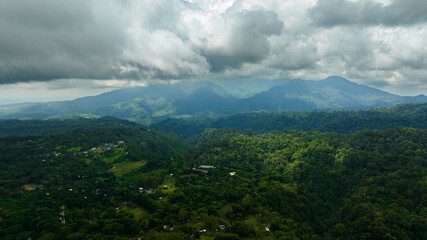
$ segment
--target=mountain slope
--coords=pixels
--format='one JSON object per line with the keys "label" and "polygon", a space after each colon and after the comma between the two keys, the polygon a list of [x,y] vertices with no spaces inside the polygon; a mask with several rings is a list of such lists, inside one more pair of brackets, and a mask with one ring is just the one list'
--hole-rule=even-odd
{"label": "mountain slope", "polygon": [[[268,82],[268,86],[273,86],[269,90],[252,95],[254,88],[259,82],[254,83],[246,89],[251,97],[243,98],[238,98],[227,92],[219,85],[209,82],[185,82],[174,84],[161,84],[145,87],[122,89],[95,96],[80,98],[72,101],[54,102],[26,105],[14,105],[0,106],[0,118],[16,119],[29,118],[36,118],[40,119],[70,114],[90,114],[104,116],[112,116],[147,124],[151,124],[172,117],[188,117],[192,116],[207,117],[226,115],[245,112],[264,111],[274,112],[325,109],[363,109],[375,107],[390,106],[401,103],[427,102],[427,97],[423,95],[412,97],[404,97],[392,94],[376,89],[351,82],[343,78],[334,76],[320,81],[296,80],[280,80]],[[221,83],[234,93],[238,92],[235,87]],[[241,88],[242,92],[246,88]]]}
{"label": "mountain slope", "polygon": [[153,125],[164,128],[177,134],[184,139],[189,139],[199,135],[207,128],[213,128],[218,129],[225,128],[230,129],[249,130],[258,133],[265,133],[271,131],[297,130],[312,131],[346,133],[350,133],[362,130],[369,129],[379,130],[392,128],[400,126],[423,129],[427,129],[427,103],[416,103],[414,104],[401,104],[391,107],[384,107],[365,110],[316,111],[310,112],[293,112],[271,113],[266,112],[256,113],[241,113],[223,117],[216,119],[180,119],[172,118],[161,121]]}
{"label": "mountain slope", "polygon": [[180,115],[183,114],[194,114],[207,111],[212,110],[220,109],[235,101],[235,97],[224,97],[216,93],[209,88],[203,87],[198,89],[192,93],[180,99],[176,100],[173,104],[176,110],[176,113]]}
{"label": "mountain slope", "polygon": [[328,77],[327,79],[319,81],[314,81],[292,80],[282,85],[276,86],[265,92],[257,94],[252,97],[240,100],[235,104],[227,108],[225,112],[230,113],[254,111],[265,110],[274,112],[302,110],[329,109],[361,109],[385,106],[390,106],[401,103],[406,103],[423,102],[427,101],[427,97],[423,95],[415,97],[404,97],[392,94],[376,89],[354,83],[340,77]]}

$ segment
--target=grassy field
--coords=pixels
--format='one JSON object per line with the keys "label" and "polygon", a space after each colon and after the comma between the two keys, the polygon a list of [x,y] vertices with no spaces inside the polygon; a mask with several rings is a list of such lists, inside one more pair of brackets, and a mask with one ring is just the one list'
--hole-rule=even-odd
{"label": "grassy field", "polygon": [[65,151],[69,152],[80,152],[82,148],[81,146],[77,146],[77,147],[70,148]]}
{"label": "grassy field", "polygon": [[133,213],[135,218],[139,220],[139,219],[143,218],[144,214],[146,216],[150,214],[147,211],[140,207],[136,207],[138,208],[130,209],[128,210]]}
{"label": "grassy field", "polygon": [[132,171],[145,165],[147,163],[144,161],[140,161],[136,162],[122,162],[114,164],[112,168],[107,171],[114,173],[116,176],[120,177],[128,173],[132,172]]}
{"label": "grassy field", "polygon": [[[164,193],[173,193],[176,188],[174,183],[169,180],[166,180],[158,187],[161,192]],[[166,188],[163,186],[167,186],[167,188]]]}
{"label": "grassy field", "polygon": [[148,216],[149,214],[146,210],[141,207],[132,208],[127,206],[121,209],[121,211],[129,212],[133,214],[135,218],[135,219],[139,220],[143,218],[144,216]]}
{"label": "grassy field", "polygon": [[113,154],[109,154],[109,156],[104,156],[102,157],[103,161],[105,161],[107,163],[112,163],[116,160],[122,156],[126,155],[125,154],[124,151],[119,150],[117,149],[113,149],[114,153]]}

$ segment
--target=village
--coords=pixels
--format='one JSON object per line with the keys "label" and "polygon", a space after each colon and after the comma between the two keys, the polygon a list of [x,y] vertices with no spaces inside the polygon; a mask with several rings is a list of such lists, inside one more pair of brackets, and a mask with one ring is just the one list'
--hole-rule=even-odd
{"label": "village", "polygon": [[[68,154],[72,152],[74,156],[83,157],[81,156],[88,157],[92,153],[101,153],[113,150],[124,151],[125,149],[125,141],[120,140],[110,143],[107,142],[100,144],[96,147],[87,150],[81,151],[81,147],[68,148],[68,149],[63,146],[57,146],[53,152],[40,154],[37,156],[27,156],[26,159],[35,158],[41,158],[41,163],[52,162],[60,159],[63,154]],[[26,191],[33,191],[37,189],[41,189],[44,186],[33,183],[28,183],[20,188]],[[36,142],[41,142],[44,138],[37,141],[30,140],[17,142],[16,144],[32,144]],[[77,178],[85,178],[85,175],[78,175]],[[42,147],[39,148],[43,149]]]}
{"label": "village", "polygon": [[[172,171],[165,174],[157,185],[131,184],[122,177],[129,173],[133,174],[147,164],[147,160],[130,161],[125,157],[127,148],[125,141],[120,140],[109,142],[103,142],[91,148],[75,147],[68,147],[61,145],[49,148],[41,146],[38,151],[45,152],[38,155],[28,155],[27,158],[32,158],[37,161],[43,166],[57,167],[65,163],[65,158],[76,162],[90,164],[97,160],[107,171],[99,171],[94,175],[85,171],[73,171],[72,176],[67,173],[63,173],[70,181],[57,184],[47,181],[39,183],[29,183],[24,185],[10,194],[35,194],[44,200],[61,198],[67,199],[57,213],[61,224],[68,225],[75,221],[72,212],[75,207],[73,205],[85,202],[100,202],[109,201],[115,194],[111,189],[124,189],[132,194],[136,193],[144,198],[151,199],[159,204],[168,204],[170,197],[177,192],[178,188],[183,188],[177,183],[181,178],[189,180],[188,184],[194,180],[189,181],[196,176],[203,181],[212,181],[209,172],[224,172],[231,177],[236,176],[236,172],[213,165],[206,164],[196,165],[188,169],[186,173]],[[144,218],[150,215],[149,210],[144,204],[139,203],[131,198],[124,198],[119,202],[115,202],[112,206],[117,213],[133,213],[136,219]],[[202,227],[196,231],[200,236],[219,231],[224,232],[232,226],[220,224],[214,228]],[[163,231],[176,232],[174,224],[167,223],[160,225]],[[199,220],[188,217],[188,221],[199,224]],[[214,185],[220,185],[222,180],[214,181]],[[20,144],[32,144],[31,140],[23,143],[21,140]],[[168,157],[170,162],[175,162],[174,157]],[[81,233],[75,232],[76,237]],[[109,175],[105,173],[111,173],[115,176]],[[193,234],[190,238],[196,238]]]}

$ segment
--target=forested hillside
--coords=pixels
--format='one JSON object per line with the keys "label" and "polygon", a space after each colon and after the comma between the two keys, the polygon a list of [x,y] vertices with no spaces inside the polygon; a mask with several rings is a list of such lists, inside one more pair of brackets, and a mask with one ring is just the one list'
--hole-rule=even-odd
{"label": "forested hillside", "polygon": [[[134,239],[138,237],[145,239],[427,239],[427,130],[400,127],[383,131],[367,130],[349,134],[291,131],[276,131],[260,134],[230,129],[207,129],[199,139],[199,147],[190,149],[172,136],[158,133],[148,128],[141,129],[127,126],[109,128],[77,129],[69,133],[35,137],[7,137],[0,140],[0,239]],[[61,211],[65,216],[65,224],[59,220]]]}
{"label": "forested hillside", "polygon": [[172,118],[159,122],[153,126],[161,126],[171,130],[185,139],[189,138],[194,135],[198,135],[207,128],[234,128],[242,130],[250,130],[259,133],[265,133],[274,130],[302,130],[306,131],[311,130],[326,132],[349,133],[367,129],[374,129],[381,130],[400,126],[427,129],[427,103],[420,103],[416,104],[403,104],[390,107],[377,108],[366,110],[319,111],[305,112],[293,112],[271,113],[266,112],[254,113],[244,113],[216,119],[180,119]]}
{"label": "forested hillside", "polygon": [[145,126],[132,122],[111,117],[101,117],[103,118],[84,116],[74,116],[76,117],[65,118],[63,119],[57,118],[46,120],[16,120],[0,119],[0,137],[13,136],[41,136],[64,133],[69,133],[77,129],[93,130],[99,128],[103,128],[128,127],[140,129],[148,129]]}
{"label": "forested hillside", "polygon": [[[272,113],[265,112],[236,114],[228,117],[210,118],[191,117],[182,119],[172,118],[167,119],[151,126],[163,131],[168,131],[179,135],[188,142],[193,143],[197,140],[198,136],[207,128],[231,128],[254,131],[256,133],[264,133],[275,130],[302,130],[306,131],[311,130],[325,132],[350,133],[367,129],[386,129],[400,126],[427,129],[427,103],[419,103],[415,104],[403,104],[392,107],[376,108],[368,110],[317,111],[311,112],[294,112]],[[146,127],[131,121],[118,119],[113,117],[98,117],[90,115],[72,115],[59,118],[54,118],[46,120],[16,120],[0,119],[0,137],[13,136],[41,136],[62,133],[68,133],[76,129],[86,129],[91,130],[99,128],[125,126],[144,129]]]}

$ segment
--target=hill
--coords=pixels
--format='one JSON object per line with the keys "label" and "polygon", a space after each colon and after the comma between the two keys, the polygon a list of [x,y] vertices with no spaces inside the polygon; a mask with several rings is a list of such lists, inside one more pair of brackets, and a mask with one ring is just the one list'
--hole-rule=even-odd
{"label": "hill", "polygon": [[74,117],[55,118],[46,120],[18,120],[12,119],[0,120],[0,137],[15,136],[43,136],[69,133],[77,129],[86,130],[91,130],[103,128],[128,127],[138,129],[148,129],[148,128],[136,123],[111,117],[99,117],[101,118],[85,116]]}
{"label": "hill", "polygon": [[264,133],[275,130],[281,131],[286,130],[302,130],[307,131],[311,130],[325,132],[350,133],[367,129],[386,129],[400,126],[427,129],[427,103],[418,103],[414,104],[402,104],[391,107],[376,108],[365,110],[345,110],[327,111],[293,112],[271,113],[268,112],[244,113],[213,119],[206,118],[198,119],[180,119],[172,118],[161,121],[151,126],[164,127],[176,133],[185,139],[196,136],[201,133],[207,128],[233,128],[243,130],[250,130],[259,133]]}

